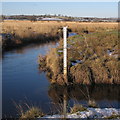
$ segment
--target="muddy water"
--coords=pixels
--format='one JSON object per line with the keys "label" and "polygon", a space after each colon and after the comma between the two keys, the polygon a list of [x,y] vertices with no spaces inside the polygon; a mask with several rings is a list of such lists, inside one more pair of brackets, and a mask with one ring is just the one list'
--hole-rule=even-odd
{"label": "muddy water", "polygon": [[13,51],[7,52],[3,55],[2,62],[0,62],[3,66],[2,71],[2,76],[3,84],[2,82],[3,90],[3,97],[2,95],[3,101],[3,117],[8,117],[12,116],[13,117],[17,117],[17,110],[14,104],[14,103],[18,104],[19,103],[24,103],[24,102],[30,105],[35,105],[40,107],[44,112],[49,113],[51,112],[51,108],[53,107],[53,101],[56,105],[59,103],[62,96],[63,90],[67,91],[69,105],[74,105],[72,104],[76,101],[83,104],[87,104],[87,100],[91,98],[95,100],[99,106],[100,107],[116,107],[116,108],[120,107],[120,97],[119,86],[99,86],[89,87],[91,88],[84,86],[82,87],[80,86],[61,89],[61,87],[55,86],[50,86],[48,79],[45,72],[40,72],[38,68],[38,66],[37,59],[39,54],[45,55],[49,49],[50,48],[55,47],[58,45],[55,43],[47,43],[49,44],[45,44],[39,45],[40,44],[34,45],[30,45]]}

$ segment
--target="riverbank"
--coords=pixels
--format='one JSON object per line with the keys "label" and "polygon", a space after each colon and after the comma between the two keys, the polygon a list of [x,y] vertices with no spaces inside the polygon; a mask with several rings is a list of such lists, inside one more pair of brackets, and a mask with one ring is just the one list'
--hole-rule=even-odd
{"label": "riverbank", "polygon": [[1,34],[1,35],[3,39],[1,40],[3,40],[2,45],[2,49],[3,53],[5,51],[7,51],[19,48],[32,44],[44,44],[50,42],[57,42],[59,40],[59,36],[55,35],[57,36],[45,35],[39,34],[31,37],[29,38],[19,38],[16,36],[12,37],[14,36],[11,34]]}
{"label": "riverbank", "polygon": [[[77,84],[75,83],[83,84],[87,84],[91,85],[96,84],[120,84],[119,75],[119,70],[118,66],[120,63],[118,53],[118,31],[114,29],[109,30],[107,29],[102,31],[98,29],[98,31],[87,34],[79,33],[78,35],[70,36],[68,39],[68,77],[69,83],[72,83]],[[40,67],[47,71],[47,74],[50,80],[50,83],[66,84],[63,75],[63,40],[61,39],[57,48],[53,48],[44,58],[40,56],[39,61],[38,59]]]}
{"label": "riverbank", "polygon": [[[64,111],[63,113],[64,109],[63,107],[63,111],[60,112],[59,110],[59,114],[47,114],[43,113],[41,109],[37,107],[32,106],[34,107],[32,107],[28,106],[28,110],[25,111],[27,112],[22,111],[20,115],[20,119],[39,119],[37,120],[42,119],[68,119],[66,118],[71,119],[98,119],[120,119],[120,109],[112,108],[113,107],[108,108],[104,108],[92,107],[87,107],[89,108],[82,106],[84,105],[78,104],[74,104],[74,106],[70,108],[70,111],[68,112],[67,113],[68,109],[65,114]],[[19,106],[21,107],[23,106]],[[67,105],[66,107],[68,107]],[[23,108],[19,108],[21,109]]]}
{"label": "riverbank", "polygon": [[[67,113],[66,118],[68,118],[73,119],[71,118],[76,119],[120,119],[120,109],[110,108],[106,108],[102,109],[98,108],[88,108],[84,111],[85,110],[81,111],[78,111],[74,113]],[[61,115],[57,114],[55,115],[44,115],[46,116],[40,118],[44,119],[59,119],[64,118],[64,115]]]}
{"label": "riverbank", "polygon": [[5,20],[2,24],[2,33],[0,35],[2,38],[2,50],[5,51],[20,47],[25,46],[32,43],[46,43],[54,41],[54,42],[60,39],[60,33],[58,32],[59,26],[57,26],[52,23],[53,24],[49,23],[51,24],[44,22],[39,22],[23,21],[18,20],[20,21],[12,20],[13,21],[8,20]]}
{"label": "riverbank", "polygon": [[[59,113],[57,114],[46,114],[38,107],[32,106],[31,108],[28,104],[27,107],[29,108],[25,111],[21,109],[23,109],[21,105],[18,106],[19,109],[22,110],[20,114],[19,115],[19,119],[39,119],[37,120],[42,119],[68,119],[66,118],[71,119],[98,119],[120,119],[120,109],[117,109],[112,107],[106,108],[90,107],[87,108],[80,104],[74,104],[74,106],[70,108],[70,110],[68,113],[68,109],[64,114],[64,109],[63,107],[63,111],[59,111]],[[67,108],[69,107],[67,106],[66,106]],[[61,106],[62,107],[65,105]]]}

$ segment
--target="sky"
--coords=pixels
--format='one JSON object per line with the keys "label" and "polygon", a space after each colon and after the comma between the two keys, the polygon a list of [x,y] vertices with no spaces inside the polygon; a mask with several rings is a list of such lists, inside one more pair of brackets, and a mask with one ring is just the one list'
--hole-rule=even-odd
{"label": "sky", "polygon": [[118,17],[118,2],[3,2],[2,5],[2,14],[7,15],[33,15],[50,14],[58,14],[70,16],[79,17]]}

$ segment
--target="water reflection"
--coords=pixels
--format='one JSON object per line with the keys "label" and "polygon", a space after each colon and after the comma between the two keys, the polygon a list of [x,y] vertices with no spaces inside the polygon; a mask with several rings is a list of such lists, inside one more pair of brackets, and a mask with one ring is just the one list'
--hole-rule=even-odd
{"label": "water reflection", "polygon": [[[4,55],[8,54],[9,53],[9,54],[13,54],[16,53],[16,54],[24,54],[30,51],[30,50],[38,50],[39,49],[40,50],[41,49],[41,51],[43,51],[44,55],[46,52],[44,53],[44,49],[43,48],[47,46],[46,51],[48,51],[50,47],[51,48],[51,47],[55,47],[58,46],[58,43],[55,42],[50,42],[50,43],[38,43],[38,44],[31,44],[26,46],[23,46],[23,47],[18,47],[18,48],[9,51],[11,51],[3,52],[2,56],[4,58]],[[41,54],[41,52],[39,54]],[[42,49],[43,49],[43,50]]]}
{"label": "water reflection", "polygon": [[[55,85],[51,85],[48,91],[48,93],[53,102],[58,106],[58,104],[64,103],[63,108],[63,113],[66,111],[65,106],[72,106],[75,102],[77,103],[85,104],[87,108],[89,105],[90,100],[94,100],[98,105],[98,106],[102,108],[107,107],[114,107],[119,108],[120,106],[120,89],[119,85],[96,85],[92,86],[82,85],[71,85],[67,87],[58,85],[53,84]],[[83,102],[84,100],[84,103]],[[69,108],[68,109],[69,111]]]}

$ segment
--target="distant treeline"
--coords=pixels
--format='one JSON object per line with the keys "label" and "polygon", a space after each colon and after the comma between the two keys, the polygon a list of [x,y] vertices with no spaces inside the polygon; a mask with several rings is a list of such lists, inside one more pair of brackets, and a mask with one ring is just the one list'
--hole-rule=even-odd
{"label": "distant treeline", "polygon": [[[61,21],[73,21],[88,22],[119,22],[120,20],[117,18],[103,18],[89,17],[76,17],[68,16],[64,15],[66,16],[62,15],[58,14],[59,15],[52,15],[46,14],[48,15],[13,15],[7,16],[9,15],[4,15],[0,16],[1,18],[1,20],[12,20],[10,19],[15,20],[25,20],[36,21],[40,21],[44,19],[42,18],[56,18],[56,21],[58,21],[58,19],[61,19]],[[47,21],[49,21],[48,19]]]}
{"label": "distant treeline", "polygon": [[68,16],[64,16],[59,14],[57,15],[12,15],[10,16],[2,15],[2,20],[11,19],[25,20],[29,20],[34,21],[41,20],[43,18],[57,18],[68,21],[74,20],[74,17]]}

